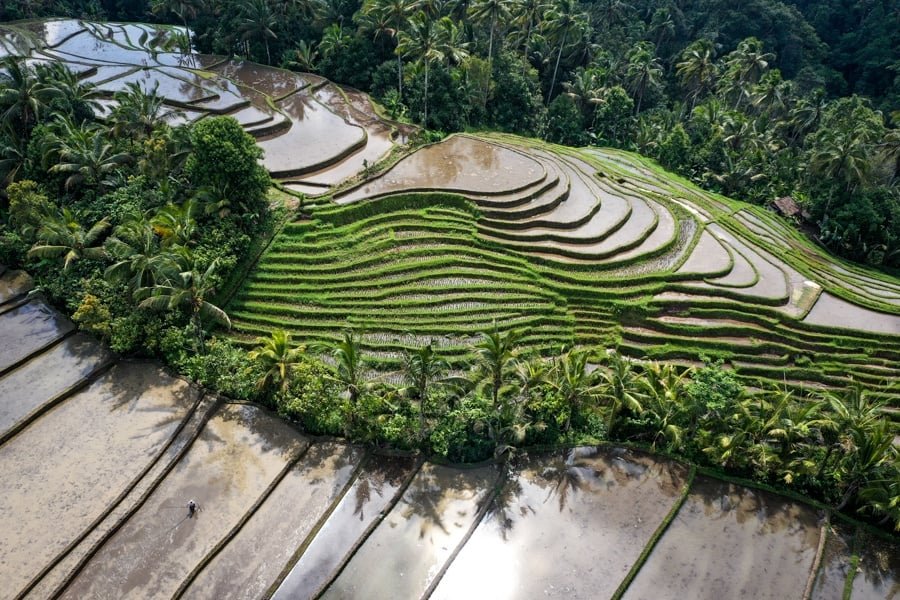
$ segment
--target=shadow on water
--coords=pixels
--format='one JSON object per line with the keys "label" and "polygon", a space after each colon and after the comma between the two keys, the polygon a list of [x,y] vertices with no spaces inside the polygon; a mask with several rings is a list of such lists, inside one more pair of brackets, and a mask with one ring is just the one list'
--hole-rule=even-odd
{"label": "shadow on water", "polygon": [[900,544],[889,542],[863,533],[859,544],[860,554],[859,571],[853,581],[853,598],[873,599],[878,598],[892,599],[900,598]]}
{"label": "shadow on water", "polygon": [[31,300],[25,304],[0,315],[0,372],[21,361],[72,331],[75,327],[68,319],[41,300]]}
{"label": "shadow on water", "polygon": [[416,460],[406,457],[370,456],[364,462],[350,487],[311,541],[272,598],[284,600],[310,597],[328,583],[347,558],[349,554],[376,521],[377,517],[387,510],[416,467]]}

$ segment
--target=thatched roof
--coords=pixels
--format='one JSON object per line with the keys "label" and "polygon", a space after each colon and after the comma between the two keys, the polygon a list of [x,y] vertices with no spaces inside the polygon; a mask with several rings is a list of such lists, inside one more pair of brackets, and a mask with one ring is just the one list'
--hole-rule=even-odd
{"label": "thatched roof", "polygon": [[794,217],[801,214],[802,210],[799,204],[790,196],[786,196],[772,201],[773,206],[783,215],[789,217]]}

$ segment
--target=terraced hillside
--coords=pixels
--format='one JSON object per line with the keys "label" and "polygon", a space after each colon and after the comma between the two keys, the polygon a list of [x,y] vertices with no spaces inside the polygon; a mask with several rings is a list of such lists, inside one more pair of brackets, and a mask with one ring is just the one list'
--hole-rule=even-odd
{"label": "terraced hillside", "polygon": [[[119,360],[29,292],[28,276],[0,268],[0,524],[5,543],[0,546],[0,599],[23,598],[384,598],[533,598],[537,589],[552,597],[601,598],[836,598],[849,589],[852,598],[887,598],[900,582],[897,544],[833,513],[830,524],[814,506],[714,479],[675,461],[620,447],[587,447],[521,456],[505,471],[491,464],[461,468],[424,462],[413,457],[382,456],[351,445],[310,438],[260,408],[207,394],[150,362]],[[189,516],[187,501],[195,500],[200,511]]]}
{"label": "terraced hillside", "polygon": [[694,363],[703,355],[721,358],[747,381],[842,387],[853,379],[893,397],[900,363],[900,280],[836,260],[767,210],[706,193],[637,156],[613,150],[560,148],[507,135],[459,136],[417,150],[385,169],[403,147],[408,129],[380,118],[365,95],[336,87],[320,77],[179,51],[179,29],[144,25],[58,20],[0,25],[0,55],[26,56],[32,62],[59,61],[99,88],[106,111],[115,103],[114,94],[132,83],[163,96],[173,124],[221,113],[235,117],[265,150],[264,164],[292,193],[303,194],[314,215],[289,223],[272,243],[228,308],[235,321],[234,337],[246,343],[276,327],[286,327],[302,342],[330,342],[347,326],[360,332],[366,351],[389,370],[403,351],[431,340],[459,366],[477,333],[494,326],[524,330],[524,344],[542,351],[565,344],[615,346],[631,356]]}
{"label": "terraced hillside", "polygon": [[364,347],[389,370],[403,351],[431,340],[460,365],[475,335],[493,326],[525,330],[525,344],[543,351],[562,345],[615,345],[630,356],[693,363],[703,356],[719,357],[749,382],[844,387],[853,379],[896,399],[900,360],[900,280],[834,259],[768,210],[706,193],[635,155],[611,150],[561,148],[518,137],[495,135],[456,135],[410,154],[379,175],[359,184],[336,187],[333,203],[323,204],[309,217],[291,223],[277,236],[229,307],[237,338],[248,342],[278,326],[288,328],[298,340],[329,342],[348,326],[360,332]]}
{"label": "terraced hillside", "polygon": [[[94,84],[102,97],[100,104],[104,115],[116,105],[115,93],[125,91],[130,83],[164,98],[169,123],[194,122],[211,115],[233,116],[256,139],[265,152],[264,164],[275,177],[283,178],[290,189],[315,194],[381,160],[394,148],[394,140],[407,129],[377,117],[366,95],[339,87],[317,75],[293,72],[242,61],[182,51],[183,31],[177,27],[129,23],[102,23],[67,19],[0,23],[0,57],[26,57],[29,64],[58,62],[77,74],[82,82]],[[302,174],[304,183],[290,183]]]}

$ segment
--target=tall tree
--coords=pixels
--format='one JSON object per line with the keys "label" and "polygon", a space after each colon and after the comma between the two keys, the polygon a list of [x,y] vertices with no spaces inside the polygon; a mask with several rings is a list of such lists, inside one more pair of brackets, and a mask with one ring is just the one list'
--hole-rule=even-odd
{"label": "tall tree", "polygon": [[108,254],[115,262],[106,269],[104,274],[107,280],[114,282],[125,282],[132,293],[138,289],[152,286],[157,280],[164,277],[176,267],[173,256],[161,249],[158,238],[149,220],[139,213],[132,215],[116,228],[113,235],[106,240],[105,247]]}
{"label": "tall tree", "polygon": [[68,175],[64,185],[68,190],[79,185],[84,185],[102,190],[109,187],[112,183],[110,176],[125,165],[133,162],[133,155],[119,151],[114,144],[109,142],[99,126],[90,123],[76,124],[66,117],[55,121],[59,132],[55,137],[56,147],[54,151],[58,153],[59,162],[50,168],[50,172]]}
{"label": "tall tree", "polygon": [[[362,11],[364,15],[377,15],[388,28],[388,32],[398,46],[402,32],[406,26],[416,7],[416,3],[412,0],[367,0],[363,6]],[[403,92],[403,69],[402,65],[403,53],[396,51],[397,61],[398,97],[402,102]]]}
{"label": "tall tree", "polygon": [[676,71],[681,83],[688,91],[688,96],[690,100],[690,112],[692,113],[698,99],[714,87],[716,72],[714,47],[712,41],[706,38],[701,38],[688,45],[681,54],[681,60],[676,65]]}
{"label": "tall tree", "polygon": [[601,388],[594,374],[588,371],[587,366],[589,355],[587,351],[574,349],[561,356],[554,366],[550,380],[553,387],[563,400],[569,410],[563,430],[567,432],[571,429],[572,416],[580,413],[585,403],[595,401],[600,397]]}
{"label": "tall tree", "polygon": [[474,374],[477,383],[488,388],[494,411],[499,412],[502,398],[509,390],[509,381],[516,363],[516,351],[521,332],[514,330],[503,333],[499,331],[495,325],[491,332],[482,332],[480,341],[475,345],[476,359]]}
{"label": "tall tree", "polygon": [[408,31],[401,32],[397,51],[401,56],[412,58],[424,67],[425,77],[423,126],[427,128],[428,124],[428,105],[429,75],[430,65],[444,61],[445,56],[441,42],[440,32],[434,21],[423,12],[418,12],[410,21]]}
{"label": "tall tree", "polygon": [[629,51],[626,73],[629,88],[635,96],[636,101],[635,114],[639,114],[643,99],[647,91],[659,86],[662,75],[662,66],[659,60],[655,55],[655,49],[650,43],[640,42]]}
{"label": "tall tree", "polygon": [[443,382],[446,373],[449,369],[448,363],[434,352],[432,344],[430,343],[416,350],[408,351],[404,358],[403,376],[406,382],[408,391],[419,403],[419,430],[418,435],[420,443],[425,439],[427,422],[426,413],[431,389],[434,384]]}
{"label": "tall tree", "polygon": [[262,41],[266,51],[267,64],[272,64],[269,40],[278,39],[274,30],[278,24],[278,17],[269,4],[267,0],[251,0],[242,6],[242,18],[238,31],[242,40],[246,42],[253,39]]}
{"label": "tall tree", "polygon": [[630,361],[618,353],[613,353],[607,357],[606,363],[599,371],[599,376],[602,381],[602,398],[607,402],[607,433],[612,437],[618,425],[618,419],[622,410],[626,409],[638,414],[643,410],[642,403],[647,385],[641,381],[641,376]]}
{"label": "tall tree", "polygon": [[558,44],[558,51],[550,86],[547,97],[547,104],[551,100],[556,81],[561,58],[567,43],[574,35],[587,25],[587,15],[580,11],[576,0],[557,0],[556,4],[546,13],[543,25],[550,41]]}
{"label": "tall tree", "polygon": [[62,92],[51,83],[38,76],[34,69],[28,66],[25,60],[17,57],[8,57],[0,61],[0,121],[15,126],[15,131],[23,137],[27,138],[28,134],[37,122],[43,112],[47,111],[53,99],[62,98]]}
{"label": "tall tree", "polygon": [[217,271],[220,263],[218,259],[212,260],[205,269],[197,258],[186,248],[181,248],[177,258],[177,270],[153,285],[138,289],[134,294],[141,308],[158,311],[167,310],[185,310],[194,329],[200,349],[204,351],[204,321],[211,322],[230,328],[231,322],[225,311],[208,300],[215,292],[218,281]]}

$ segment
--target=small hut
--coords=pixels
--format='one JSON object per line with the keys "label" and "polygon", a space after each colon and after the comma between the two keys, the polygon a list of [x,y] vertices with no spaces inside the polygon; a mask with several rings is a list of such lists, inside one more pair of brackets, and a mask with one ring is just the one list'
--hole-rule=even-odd
{"label": "small hut", "polygon": [[788,218],[800,220],[805,220],[809,218],[809,214],[790,196],[785,196],[772,201],[770,204],[772,208],[782,215]]}

